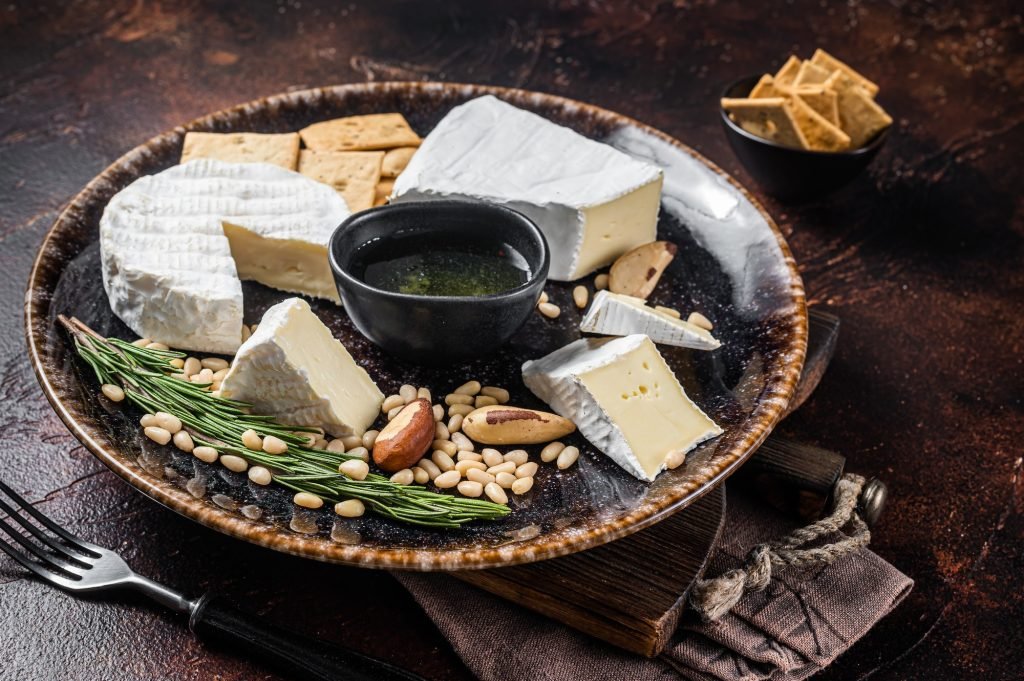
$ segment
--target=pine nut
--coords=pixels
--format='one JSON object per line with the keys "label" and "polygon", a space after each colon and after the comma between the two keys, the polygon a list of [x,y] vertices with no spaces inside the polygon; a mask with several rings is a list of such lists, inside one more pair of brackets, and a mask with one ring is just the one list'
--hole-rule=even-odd
{"label": "pine nut", "polygon": [[168,364],[173,367],[177,369],[183,369],[184,365],[184,359],[180,358],[174,358],[169,361]]}
{"label": "pine nut", "polygon": [[508,504],[508,498],[504,490],[499,485],[494,482],[488,482],[484,488],[484,492],[486,495],[492,502],[500,504]]}
{"label": "pine nut", "polygon": [[154,414],[147,413],[143,415],[140,419],[140,425],[144,428],[152,426],[158,426],[156,418]]}
{"label": "pine nut", "polygon": [[483,470],[475,468],[471,468],[466,471],[465,476],[468,479],[486,485],[495,481],[495,476],[492,475]]}
{"label": "pine nut", "polygon": [[575,305],[580,309],[584,309],[587,305],[589,297],[589,291],[585,286],[579,285],[574,288],[572,294]]}
{"label": "pine nut", "polygon": [[532,489],[534,482],[534,478],[530,477],[526,477],[524,478],[519,478],[512,484],[511,489],[514,495],[521,495],[527,493]]}
{"label": "pine nut", "polygon": [[229,470],[238,473],[245,472],[248,468],[248,464],[246,460],[239,456],[227,454],[220,457],[221,464]]}
{"label": "pine nut", "polygon": [[412,469],[403,469],[397,472],[390,477],[390,481],[402,485],[409,485],[413,483],[414,479],[414,475]]}
{"label": "pine nut", "polygon": [[504,404],[508,402],[510,397],[509,392],[503,388],[492,386],[484,386],[481,390],[481,394],[487,396],[495,398],[500,404]]}
{"label": "pine nut", "polygon": [[439,404],[434,404],[432,407],[435,422],[436,421],[441,421],[444,417],[445,413],[444,406]]}
{"label": "pine nut", "polygon": [[417,399],[417,388],[409,384],[403,384],[399,390],[399,395],[403,398],[405,405]]}
{"label": "pine nut", "polygon": [[514,473],[517,467],[514,462],[505,462],[488,468],[486,472],[496,475],[503,472]]}
{"label": "pine nut", "polygon": [[268,468],[260,466],[253,466],[248,471],[248,476],[249,480],[258,485],[264,486],[269,485],[272,480],[272,475]]}
{"label": "pine nut", "polygon": [[415,484],[426,484],[430,480],[429,473],[420,466],[418,465],[412,468],[413,477]]}
{"label": "pine nut", "polygon": [[366,447],[359,446],[345,452],[350,456],[364,462],[368,462],[370,457],[369,452]]}
{"label": "pine nut", "polygon": [[377,437],[379,434],[379,430],[367,430],[363,435],[361,440],[362,446],[368,449],[372,449]]}
{"label": "pine nut", "polygon": [[263,439],[262,446],[263,451],[269,454],[278,455],[286,453],[288,451],[288,447],[287,443],[277,437],[272,435],[268,435]]}
{"label": "pine nut", "polygon": [[335,513],[339,516],[352,518],[361,517],[365,512],[365,505],[361,500],[355,499],[350,499],[336,504],[334,508]]}
{"label": "pine nut", "polygon": [[558,317],[561,311],[559,307],[552,303],[541,303],[538,308],[541,314],[548,318],[553,319]]}
{"label": "pine nut", "polygon": [[681,312],[673,308],[664,307],[664,306],[657,305],[653,307],[655,310],[663,313],[678,319],[682,318],[681,317]]}
{"label": "pine nut", "polygon": [[546,303],[549,301],[549,297],[546,291],[542,291],[538,298],[538,305]]}
{"label": "pine nut", "polygon": [[543,448],[540,454],[541,462],[549,463],[556,460],[561,451],[565,449],[565,445],[561,442],[556,441],[550,443]]}
{"label": "pine nut", "polygon": [[473,396],[477,395],[481,389],[480,381],[472,380],[461,385],[452,392],[455,394]]}
{"label": "pine nut", "polygon": [[449,406],[457,404],[470,405],[474,403],[474,398],[469,395],[452,393],[445,396],[445,404],[449,405]]}
{"label": "pine nut", "polygon": [[464,418],[464,416],[460,414],[456,414],[450,418],[447,428],[450,433],[458,432],[461,428]]}
{"label": "pine nut", "polygon": [[362,440],[361,436],[355,435],[351,435],[342,437],[342,441],[346,449],[346,450],[350,450],[362,446]]}
{"label": "pine nut", "polygon": [[514,462],[518,466],[525,464],[529,459],[529,454],[524,450],[518,449],[507,452],[504,456],[502,460]]}
{"label": "pine nut", "polygon": [[339,472],[354,480],[360,481],[365,479],[369,472],[369,467],[367,463],[358,459],[351,459],[341,463],[338,468]]}
{"label": "pine nut", "polygon": [[431,459],[438,467],[441,471],[446,472],[451,471],[455,469],[455,463],[451,456],[449,456],[445,451],[437,450],[431,454]]}
{"label": "pine nut", "polygon": [[515,482],[516,479],[513,473],[502,472],[494,476],[496,484],[505,489],[510,489]]}
{"label": "pine nut", "polygon": [[692,324],[708,331],[713,330],[713,325],[711,321],[701,313],[695,311],[690,314],[687,319],[688,323]]}
{"label": "pine nut", "polygon": [[447,440],[434,440],[432,443],[432,449],[442,451],[450,457],[454,457],[457,453],[458,449],[454,442]]}
{"label": "pine nut", "polygon": [[451,440],[456,446],[459,451],[474,451],[475,447],[471,440],[462,433],[460,431],[455,433],[451,434]]}
{"label": "pine nut", "polygon": [[152,342],[151,339],[145,338],[140,338],[132,342],[132,345],[144,348]]}
{"label": "pine nut", "polygon": [[429,389],[425,387],[419,387],[417,390],[417,399],[424,399],[431,403],[432,400],[431,393]]}
{"label": "pine nut", "polygon": [[478,395],[474,401],[474,407],[479,408],[486,406],[490,406],[498,404],[497,399],[488,396]]}
{"label": "pine nut", "polygon": [[183,430],[173,434],[172,441],[179,450],[186,452],[191,452],[194,450],[195,446],[191,436],[187,431]]}
{"label": "pine nut", "polygon": [[171,414],[164,412],[156,412],[155,417],[158,426],[166,430],[172,434],[179,432],[182,428],[182,423],[179,418]]}
{"label": "pine nut", "polygon": [[244,446],[250,449],[258,451],[262,450],[262,439],[256,431],[252,429],[249,429],[241,434],[241,440]]}
{"label": "pine nut", "polygon": [[212,378],[213,382],[217,385],[225,378],[230,369],[224,368],[226,369],[215,370]]}
{"label": "pine nut", "polygon": [[207,463],[213,463],[217,461],[219,457],[218,451],[212,447],[206,446],[199,446],[192,449],[192,454],[197,458]]}
{"label": "pine nut", "polygon": [[298,492],[293,498],[294,503],[301,507],[312,509],[320,509],[323,505],[323,499],[317,495],[305,492]]}
{"label": "pine nut", "polygon": [[251,337],[252,333],[249,327],[242,323],[241,332],[241,340],[243,344],[246,341]]}
{"label": "pine nut", "polygon": [[329,443],[325,438],[320,437],[312,444],[312,448],[318,450],[326,450]]}
{"label": "pine nut", "polygon": [[459,483],[461,479],[461,476],[457,470],[451,470],[446,472],[442,473],[433,480],[435,486],[440,489],[444,489],[456,487]]}
{"label": "pine nut", "polygon": [[595,279],[594,284],[596,290],[603,290],[608,288],[609,276],[607,273],[596,275]]}
{"label": "pine nut", "polygon": [[105,384],[101,386],[101,393],[112,401],[115,402],[122,402],[125,398],[125,391],[120,387],[113,384]]}
{"label": "pine nut", "polygon": [[151,440],[161,445],[166,445],[171,439],[171,433],[159,426],[152,426],[144,428],[144,434]]}
{"label": "pine nut", "polygon": [[346,450],[345,445],[342,439],[332,439],[327,445],[326,449],[331,452],[340,453],[344,453]]}
{"label": "pine nut", "polygon": [[457,454],[457,461],[482,461],[482,456],[480,453],[464,451],[459,451]]}
{"label": "pine nut", "polygon": [[557,467],[561,470],[565,470],[574,464],[577,460],[580,454],[578,447],[570,446],[563,449],[559,454],[556,460]]}
{"label": "pine nut", "polygon": [[483,462],[489,467],[498,465],[504,462],[504,457],[499,451],[492,448],[484,448],[481,452]]}
{"label": "pine nut", "polygon": [[518,478],[534,477],[538,469],[538,464],[535,462],[527,462],[517,467],[514,473],[517,479]]}
{"label": "pine nut", "polygon": [[172,378],[186,382],[190,382],[190,378],[185,375],[186,374],[179,372],[169,374]]}
{"label": "pine nut", "polygon": [[202,367],[211,369],[214,372],[227,369],[230,365],[227,361],[221,358],[213,357],[209,357],[201,360],[200,362]]}
{"label": "pine nut", "polygon": [[666,458],[665,462],[667,468],[671,470],[679,467],[685,462],[686,456],[686,452],[682,450],[672,450]]}
{"label": "pine nut", "polygon": [[426,472],[429,481],[435,480],[442,472],[432,460],[428,458],[422,458],[418,464],[418,466]]}
{"label": "pine nut", "polygon": [[404,407],[404,405],[393,408],[387,414],[387,419],[389,422],[395,418],[402,410]]}
{"label": "pine nut", "polygon": [[381,411],[386,414],[396,407],[400,407],[405,405],[404,399],[399,394],[394,394],[387,397],[383,402],[381,406]]}
{"label": "pine nut", "polygon": [[467,460],[463,461],[460,461],[455,464],[455,469],[459,471],[462,476],[466,477],[469,470],[474,470],[486,471],[486,465],[478,461]]}
{"label": "pine nut", "polygon": [[475,407],[467,404],[456,404],[449,407],[447,412],[449,416],[461,415],[464,416],[474,411]]}
{"label": "pine nut", "polygon": [[436,422],[435,427],[435,439],[444,440],[450,439],[450,433],[448,427],[442,422]]}
{"label": "pine nut", "polygon": [[190,377],[200,371],[202,367],[199,359],[191,356],[185,360],[183,367],[183,372],[186,376]]}
{"label": "pine nut", "polygon": [[145,346],[147,349],[163,351],[168,351],[170,347],[163,343],[157,342],[152,342]]}
{"label": "pine nut", "polygon": [[251,333],[254,334],[257,332],[259,324],[257,323],[258,324],[254,324],[250,325]]}
{"label": "pine nut", "polygon": [[483,486],[481,483],[467,480],[458,483],[457,488],[458,492],[464,496],[472,498],[480,497],[483,493]]}

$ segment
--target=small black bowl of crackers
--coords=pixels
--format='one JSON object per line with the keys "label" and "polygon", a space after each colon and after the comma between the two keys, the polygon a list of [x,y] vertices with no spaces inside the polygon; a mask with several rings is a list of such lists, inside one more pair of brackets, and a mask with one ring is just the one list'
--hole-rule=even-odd
{"label": "small black bowl of crackers", "polygon": [[843,62],[819,48],[808,61],[791,56],[775,75],[751,76],[735,81],[726,88],[721,99],[721,120],[732,149],[748,171],[766,192],[780,199],[803,200],[819,197],[847,184],[871,162],[887,138],[892,119],[875,100],[878,86]]}

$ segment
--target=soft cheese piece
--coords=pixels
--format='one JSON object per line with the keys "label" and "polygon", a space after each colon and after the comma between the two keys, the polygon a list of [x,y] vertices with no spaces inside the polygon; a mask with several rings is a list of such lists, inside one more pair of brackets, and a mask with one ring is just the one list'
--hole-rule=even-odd
{"label": "soft cheese piece", "polygon": [[596,447],[631,474],[642,480],[651,481],[664,469],[667,456],[674,451],[688,451],[701,442],[724,432],[690,400],[649,337],[638,334],[614,339],[580,339],[540,359],[526,362],[522,370],[524,383],[559,414],[574,421],[582,434]]}
{"label": "soft cheese piece", "polygon": [[229,371],[221,383],[221,395],[253,404],[254,413],[273,415],[286,424],[318,426],[334,436],[362,435],[378,416],[384,396],[363,368],[357,365],[346,349],[312,311],[304,300],[292,298],[271,307],[265,314],[252,336],[241,346]]}
{"label": "soft cheese piece", "polygon": [[339,301],[325,250],[332,231],[350,214],[345,202],[331,188],[288,170],[264,163],[229,163],[203,158],[137,180],[111,198],[99,223],[103,284],[113,311],[136,333],[176,348],[230,354],[241,344],[242,291],[239,279],[254,280],[275,288]]}
{"label": "soft cheese piece", "polygon": [[396,181],[392,201],[450,198],[474,198],[506,205],[531,217],[544,233],[551,251],[550,279],[572,281],[608,264],[633,247],[655,240],[662,176],[660,169],[491,96],[481,97],[454,108],[430,133]]}
{"label": "soft cheese piece", "polygon": [[663,312],[647,306],[642,299],[602,290],[598,292],[580,325],[580,331],[605,335],[624,336],[635,334],[645,334],[656,343],[705,350],[714,350],[722,345],[707,330]]}

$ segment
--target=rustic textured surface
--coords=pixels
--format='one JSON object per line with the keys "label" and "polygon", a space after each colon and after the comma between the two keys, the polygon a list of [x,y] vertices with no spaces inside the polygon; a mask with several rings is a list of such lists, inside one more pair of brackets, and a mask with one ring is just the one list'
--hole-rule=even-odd
{"label": "rustic textured surface", "polygon": [[[0,9],[0,288],[0,429],[4,444],[4,478],[90,538],[122,550],[138,568],[180,587],[221,588],[279,623],[294,622],[303,630],[402,662],[434,679],[468,678],[444,642],[387,575],[314,564],[251,547],[197,527],[131,492],[80,447],[46,406],[24,356],[20,313],[32,253],[63,203],[113,158],[163,129],[224,106],[295,87],[373,79],[432,78],[514,85],[563,94],[623,112],[675,135],[744,180],[719,131],[715,100],[720,86],[737,76],[777,65],[790,49],[808,53],[819,43],[847,57],[883,86],[880,98],[896,120],[895,134],[867,175],[831,199],[796,208],[765,202],[789,235],[812,300],[833,306],[845,323],[833,366],[813,398],[784,425],[783,432],[847,454],[852,471],[883,476],[894,495],[873,543],[876,550],[918,581],[910,599],[822,676],[826,678],[1017,678],[1024,623],[1021,550],[1024,531],[1022,318],[1024,241],[1019,164],[1023,70],[1020,8],[1007,1],[961,11],[949,6],[798,3],[778,9],[749,3],[515,3],[503,12],[474,1],[429,13],[427,3],[187,3],[113,2],[22,3]],[[129,598],[111,604],[77,601],[23,578],[4,563],[0,572],[0,678],[264,678],[255,668],[197,645],[178,622]]]}

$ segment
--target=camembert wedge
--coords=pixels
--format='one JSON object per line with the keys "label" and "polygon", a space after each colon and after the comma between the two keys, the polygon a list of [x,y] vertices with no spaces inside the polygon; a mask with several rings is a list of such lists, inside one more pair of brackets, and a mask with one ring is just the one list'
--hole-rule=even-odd
{"label": "camembert wedge", "polygon": [[612,147],[587,138],[538,115],[512,106],[492,96],[483,96],[456,107],[432,130],[396,181],[392,201],[469,198],[504,204],[529,216],[543,232],[551,250],[550,279],[572,281],[608,264],[634,247],[655,240],[663,172]]}
{"label": "camembert wedge", "polygon": [[722,344],[705,329],[646,305],[642,299],[602,290],[598,292],[580,325],[580,331],[605,335],[624,336],[635,334],[646,334],[656,343],[705,350],[715,350]]}
{"label": "camembert wedge", "polygon": [[308,303],[298,298],[290,298],[270,308],[251,337],[239,349],[231,369],[221,383],[221,395],[253,404],[254,413],[272,415],[287,424],[318,426],[333,436],[362,435],[378,416],[384,396],[363,368],[357,365],[346,349],[312,311]]}
{"label": "camembert wedge", "polygon": [[637,334],[614,339],[580,339],[540,359],[526,362],[522,369],[524,383],[559,414],[575,422],[581,433],[596,447],[628,472],[641,480],[652,481],[665,468],[667,456],[676,451],[686,452],[698,444],[724,432],[691,401],[649,337]]}

